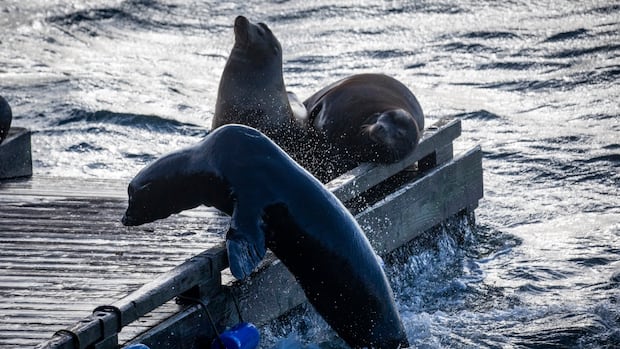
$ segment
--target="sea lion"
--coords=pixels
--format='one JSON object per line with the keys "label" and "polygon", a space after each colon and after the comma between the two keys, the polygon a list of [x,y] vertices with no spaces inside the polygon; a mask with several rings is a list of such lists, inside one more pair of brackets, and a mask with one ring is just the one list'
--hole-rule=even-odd
{"label": "sea lion", "polygon": [[0,95],[0,142],[1,144],[8,135],[10,128],[12,120],[12,111],[7,101]]}
{"label": "sea lion", "polygon": [[245,17],[238,16],[234,23],[235,42],[222,74],[218,90],[215,112],[212,121],[212,130],[226,124],[243,124],[257,129],[268,136],[288,152],[294,154],[297,149],[296,142],[302,135],[303,130],[300,124],[308,117],[305,107],[293,93],[287,93],[283,79],[282,66],[282,49],[280,43],[268,26],[263,23],[254,24]]}
{"label": "sea lion", "polygon": [[308,123],[329,142],[340,156],[336,161],[341,163],[339,172],[343,172],[363,162],[391,163],[400,161],[414,150],[418,143],[424,128],[424,117],[423,112],[416,98],[408,88],[396,79],[382,74],[359,74],[342,79],[322,89],[304,101],[308,114]]}
{"label": "sea lion", "polygon": [[203,204],[214,207],[232,216],[226,239],[230,270],[236,278],[242,279],[252,272],[269,248],[295,276],[310,302],[331,327],[352,347],[395,348],[408,346],[405,332],[395,305],[392,291],[370,243],[353,217],[338,199],[272,141],[255,129],[240,125],[228,125],[217,128],[197,145],[163,156],[140,171],[128,186],[129,204],[122,221],[124,225],[138,225],[156,220]]}

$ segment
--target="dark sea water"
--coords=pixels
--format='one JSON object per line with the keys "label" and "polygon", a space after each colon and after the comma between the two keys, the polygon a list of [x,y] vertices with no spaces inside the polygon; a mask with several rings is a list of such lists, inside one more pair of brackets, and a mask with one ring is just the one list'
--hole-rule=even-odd
{"label": "dark sea water", "polygon": [[[233,42],[232,22],[238,14],[269,24],[284,49],[284,77],[288,88],[303,98],[336,79],[355,73],[382,72],[400,79],[416,94],[427,116],[427,126],[444,115],[462,118],[463,134],[456,145],[457,153],[480,143],[484,152],[485,197],[476,211],[475,227],[455,221],[395,258],[388,270],[412,348],[617,348],[620,341],[620,1],[292,1],[2,0],[0,6],[0,92],[14,108],[13,126],[29,127],[33,132],[34,175],[129,179],[148,162],[164,153],[198,142],[210,128],[220,75]],[[263,347],[296,344],[342,346],[318,316],[309,309],[291,317],[288,322],[273,323],[263,330]]]}

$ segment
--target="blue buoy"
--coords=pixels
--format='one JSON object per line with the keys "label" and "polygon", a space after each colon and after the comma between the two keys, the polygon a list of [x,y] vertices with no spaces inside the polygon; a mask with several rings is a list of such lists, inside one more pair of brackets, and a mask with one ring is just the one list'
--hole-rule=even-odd
{"label": "blue buoy", "polygon": [[124,348],[127,349],[150,349],[149,347],[143,344],[133,344],[126,347]]}
{"label": "blue buoy", "polygon": [[[219,340],[216,338],[212,344],[212,349],[255,349],[259,346],[260,336],[258,329],[253,324],[245,322],[243,322],[234,326],[220,335]],[[223,343],[224,347],[221,347]]]}

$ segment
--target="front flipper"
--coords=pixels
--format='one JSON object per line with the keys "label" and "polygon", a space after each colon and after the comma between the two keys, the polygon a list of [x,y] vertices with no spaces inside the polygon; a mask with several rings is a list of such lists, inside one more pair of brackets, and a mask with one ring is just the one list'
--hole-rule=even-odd
{"label": "front flipper", "polygon": [[226,236],[226,243],[230,269],[234,277],[240,280],[249,275],[257,266],[263,258],[266,252],[264,231],[261,228],[261,214],[255,214],[251,211],[244,211],[235,205],[230,227]]}

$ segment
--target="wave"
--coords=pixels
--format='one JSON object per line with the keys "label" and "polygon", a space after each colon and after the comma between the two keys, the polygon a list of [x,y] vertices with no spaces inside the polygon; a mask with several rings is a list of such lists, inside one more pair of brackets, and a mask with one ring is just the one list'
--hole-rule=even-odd
{"label": "wave", "polygon": [[620,50],[620,44],[606,44],[592,47],[584,48],[574,48],[563,50],[559,52],[546,55],[547,58],[573,58],[588,55],[604,53],[610,53]]}
{"label": "wave", "polygon": [[380,59],[384,59],[406,57],[411,57],[416,55],[417,53],[409,50],[393,49],[391,50],[364,50],[351,52],[350,54],[352,58],[361,57],[366,57]]}
{"label": "wave", "polygon": [[592,335],[599,333],[606,332],[606,328],[601,322],[599,317],[594,314],[569,313],[567,314],[553,314],[540,318],[525,322],[517,326],[513,326],[504,329],[508,337],[512,337],[512,342],[519,347],[521,346],[529,348],[563,348],[572,347],[581,342],[589,341]]}
{"label": "wave", "polygon": [[620,166],[620,154],[608,154],[610,155],[606,155],[594,157],[589,159],[583,160],[584,163],[596,163],[601,162],[608,163],[614,166]]}
{"label": "wave", "polygon": [[462,35],[459,37],[465,38],[476,39],[480,38],[481,39],[518,39],[521,37],[518,35],[510,32],[500,31],[476,31],[470,32]]}
{"label": "wave", "polygon": [[439,14],[449,14],[451,15],[470,12],[464,8],[459,6],[453,2],[442,3],[434,1],[422,1],[420,2],[404,2],[403,7],[396,7],[387,10],[388,12],[395,13],[412,12],[416,13]]}
{"label": "wave", "polygon": [[81,10],[61,15],[49,16],[46,22],[67,28],[76,29],[91,36],[98,36],[102,29],[101,25],[116,24],[122,26],[130,26],[144,29],[148,28],[166,30],[172,28],[185,30],[190,29],[202,31],[219,32],[229,30],[231,25],[203,24],[197,14],[193,13],[191,8],[182,8],[178,5],[161,3],[153,0],[131,0],[122,2],[118,7],[97,8]]}
{"label": "wave", "polygon": [[580,29],[564,32],[559,33],[551,36],[544,40],[544,42],[556,42],[560,41],[571,40],[579,38],[583,38],[591,35],[588,35],[589,31],[584,28],[580,28]]}
{"label": "wave", "polygon": [[459,42],[452,42],[452,43],[441,45],[443,49],[449,52],[475,53],[497,53],[502,51],[502,49],[476,43],[471,44]]}
{"label": "wave", "polygon": [[502,119],[499,115],[493,113],[486,110],[478,110],[478,111],[462,113],[454,115],[454,117],[464,119],[469,119],[485,121],[497,120]]}
{"label": "wave", "polygon": [[613,4],[615,5],[604,6],[592,9],[591,11],[594,12],[603,14],[607,14],[616,13],[620,11],[620,4]]}
{"label": "wave", "polygon": [[571,67],[571,64],[550,62],[537,62],[529,61],[531,62],[519,61],[509,61],[505,62],[497,62],[478,64],[475,69],[482,70],[494,70],[498,69],[505,70],[515,70],[520,71],[532,69],[549,68],[562,69]]}
{"label": "wave", "polygon": [[73,145],[67,148],[67,151],[71,152],[80,153],[85,153],[95,151],[101,151],[105,150],[101,147],[96,146],[86,142],[81,142],[81,143]]}
{"label": "wave", "polygon": [[346,5],[332,4],[308,8],[298,9],[298,10],[285,13],[284,12],[280,12],[274,15],[267,16],[266,22],[275,23],[297,21],[316,18],[324,19],[349,17],[354,14],[365,15],[373,15],[381,11],[381,8],[377,6],[364,6]]}
{"label": "wave", "polygon": [[128,127],[163,133],[177,133],[182,135],[195,136],[205,135],[209,132],[200,126],[168,119],[153,115],[144,115],[138,114],[113,112],[104,110],[96,111],[88,111],[79,109],[75,109],[70,112],[69,117],[57,122],[55,126],[64,126],[75,123],[100,124],[111,124]]}
{"label": "wave", "polygon": [[[485,89],[497,89],[509,91],[524,92],[530,92],[554,90],[564,90],[562,91],[572,90],[580,86],[586,85],[603,85],[616,82],[620,74],[620,69],[616,65],[611,67],[600,67],[594,70],[575,73],[562,78],[534,79],[531,80],[525,79],[486,83],[452,83],[455,85],[473,86]],[[493,63],[489,66],[483,66],[478,69],[496,69],[491,66],[498,68],[502,66],[502,63]],[[505,67],[510,68],[520,68],[520,66],[508,63]],[[521,67],[526,68],[528,63],[524,63]],[[538,63],[531,66],[536,67]],[[557,67],[563,67],[556,64]],[[543,65],[548,66],[545,62]]]}

